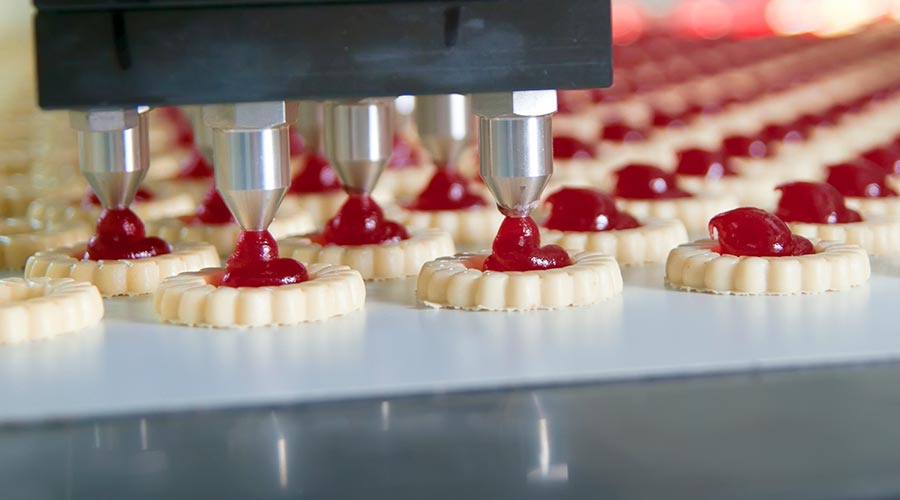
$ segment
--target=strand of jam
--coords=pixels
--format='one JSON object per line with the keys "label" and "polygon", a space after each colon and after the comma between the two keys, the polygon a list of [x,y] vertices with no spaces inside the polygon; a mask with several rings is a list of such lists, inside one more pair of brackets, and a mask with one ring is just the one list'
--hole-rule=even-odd
{"label": "strand of jam", "polygon": [[[155,194],[151,191],[143,187],[139,187],[134,196],[133,201],[140,202],[149,201],[155,199]],[[82,205],[87,206],[101,206],[101,202],[96,194],[93,190],[89,190],[85,197],[82,200]]]}
{"label": "strand of jam", "polygon": [[724,154],[720,151],[710,151],[698,148],[691,148],[678,152],[678,164],[676,168],[676,174],[680,175],[695,176],[702,176],[708,179],[717,179],[728,176],[738,175],[729,165]]}
{"label": "strand of jam", "polygon": [[800,181],[781,185],[776,188],[782,194],[775,215],[784,221],[826,224],[860,222],[862,219],[859,213],[846,207],[843,195],[834,187],[826,183]]}
{"label": "strand of jam", "polygon": [[595,232],[613,230],[632,229],[640,226],[637,220],[629,214],[618,210],[612,197],[598,191],[587,188],[564,188],[549,196],[545,202],[551,206],[550,214],[543,225],[549,229],[564,231]]}
{"label": "strand of jam", "polygon": [[896,197],[897,193],[885,185],[887,175],[878,167],[869,163],[856,162],[829,166],[826,182],[835,188],[844,196],[854,197],[877,198]]}
{"label": "strand of jam", "polygon": [[446,168],[439,167],[428,184],[415,200],[404,206],[410,210],[428,211],[451,210],[461,210],[484,206],[487,202],[480,196],[469,191],[469,184],[465,178],[453,170]]}
{"label": "strand of jam", "polygon": [[236,243],[236,247],[226,264],[226,271],[217,286],[236,287],[253,287],[278,286],[304,282],[309,279],[308,270],[299,262],[289,258],[280,258],[276,241],[266,229],[262,231],[242,231]]}
{"label": "strand of jam", "polygon": [[692,197],[691,194],[676,187],[673,176],[656,167],[640,164],[633,164],[620,169],[616,173],[617,179],[614,194],[617,197],[629,199],[671,199]]}
{"label": "strand of jam", "polygon": [[327,222],[322,232],[311,236],[312,241],[321,245],[360,245],[390,243],[408,239],[409,235],[405,228],[399,223],[386,219],[380,206],[367,194],[352,193],[335,216]]}
{"label": "strand of jam", "polygon": [[147,237],[144,225],[137,215],[127,207],[123,209],[107,209],[102,211],[97,223],[95,234],[89,240],[82,260],[141,259],[171,253],[171,248],[164,240],[154,237]]}
{"label": "strand of jam", "polygon": [[304,169],[292,179],[288,192],[295,194],[321,193],[337,191],[342,189],[338,176],[326,158],[322,155],[318,153],[310,153],[306,155]]}
{"label": "strand of jam", "polygon": [[718,241],[718,247],[714,249],[717,253],[739,256],[772,257],[805,255],[815,253],[812,243],[804,237],[792,234],[787,224],[777,216],[760,209],[744,207],[732,210],[717,215],[711,219],[708,226],[710,237]]}
{"label": "strand of jam", "polygon": [[572,264],[570,257],[564,249],[556,245],[550,245],[540,246],[540,232],[538,226],[531,217],[505,217],[492,244],[492,253],[484,260],[482,271],[526,271],[552,269],[568,266]]}

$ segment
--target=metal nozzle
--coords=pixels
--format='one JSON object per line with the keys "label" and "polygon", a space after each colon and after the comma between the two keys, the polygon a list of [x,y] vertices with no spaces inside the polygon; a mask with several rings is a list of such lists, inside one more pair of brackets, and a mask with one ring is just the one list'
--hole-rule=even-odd
{"label": "metal nozzle", "polygon": [[556,93],[552,90],[481,94],[473,96],[473,110],[479,117],[480,174],[494,196],[501,212],[508,216],[519,217],[527,216],[536,206],[553,170],[551,117],[556,108]]}
{"label": "metal nozzle", "polygon": [[290,183],[289,126],[296,118],[296,105],[280,101],[203,106],[203,117],[206,124],[213,129],[213,145],[216,187],[243,229],[257,231],[267,229],[273,218]]}
{"label": "metal nozzle", "polygon": [[324,104],[324,141],[326,154],[347,192],[371,193],[391,154],[393,143],[391,99],[365,99],[363,100],[329,101]]}
{"label": "metal nozzle", "polygon": [[104,208],[124,208],[130,205],[139,186],[149,169],[148,107],[142,107],[78,111],[70,111],[70,124],[77,132],[80,170],[90,184]]}
{"label": "metal nozzle", "polygon": [[202,106],[192,105],[180,107],[191,123],[194,136],[194,144],[200,152],[208,160],[212,160],[213,152],[213,133],[211,128],[204,122],[203,117]]}
{"label": "metal nozzle", "polygon": [[460,155],[471,139],[472,117],[469,97],[459,94],[433,95],[416,97],[414,113],[418,134],[435,164],[441,167],[454,168]]}
{"label": "metal nozzle", "polygon": [[296,121],[296,127],[298,132],[304,140],[307,148],[311,151],[319,151],[321,147],[323,113],[321,101],[299,101],[298,117]]}

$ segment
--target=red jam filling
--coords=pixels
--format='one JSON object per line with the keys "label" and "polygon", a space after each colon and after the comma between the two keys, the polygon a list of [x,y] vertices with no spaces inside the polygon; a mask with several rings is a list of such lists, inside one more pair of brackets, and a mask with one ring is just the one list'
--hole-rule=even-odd
{"label": "red jam filling", "polygon": [[395,134],[393,138],[393,148],[392,153],[386,168],[399,169],[419,166],[423,164],[419,153],[402,134]]}
{"label": "red jam filling", "polygon": [[633,164],[616,171],[617,179],[614,195],[621,198],[632,199],[667,199],[691,197],[691,194],[676,187],[673,176],[656,167],[639,164]]}
{"label": "red jam filling", "polygon": [[457,173],[440,167],[435,173],[427,186],[412,203],[407,204],[405,208],[412,210],[432,211],[443,210],[459,210],[482,206],[486,204],[482,197],[469,191],[467,180]]}
{"label": "red jam filling", "polygon": [[409,235],[404,227],[396,222],[386,219],[380,207],[369,195],[353,194],[347,200],[336,215],[328,221],[322,233],[311,236],[313,241],[322,245],[358,245],[390,243],[408,239]]}
{"label": "red jam filling", "polygon": [[844,196],[873,198],[896,197],[896,193],[885,185],[886,175],[879,167],[866,163],[845,163],[829,167],[826,182],[837,189]]}
{"label": "red jam filling", "polygon": [[729,167],[724,154],[720,151],[714,152],[697,148],[692,148],[678,152],[678,164],[676,170],[676,174],[690,176],[701,176],[711,179],[718,179],[724,176],[731,176],[736,175],[736,171]]}
{"label": "red jam filling", "polygon": [[768,143],[777,141],[782,142],[795,143],[804,141],[806,137],[802,127],[795,124],[785,125],[780,125],[774,124],[766,127],[759,134],[760,138]]}
{"label": "red jam filling", "polygon": [[654,127],[661,128],[681,128],[687,125],[687,118],[683,115],[674,115],[666,113],[660,110],[655,110],[652,122]]}
{"label": "red jam filling", "polygon": [[297,194],[330,192],[342,189],[338,176],[325,157],[318,153],[307,155],[305,165],[302,171],[293,178],[290,186],[287,192]]}
{"label": "red jam filling", "polygon": [[612,123],[604,125],[601,138],[605,141],[618,142],[629,142],[640,141],[645,139],[644,133],[640,131],[622,123]]}
{"label": "red jam filling", "polygon": [[740,157],[763,158],[769,155],[769,148],[764,140],[758,138],[754,138],[743,136],[732,136],[723,140],[722,145],[723,151],[730,157]]}
{"label": "red jam filling", "polygon": [[192,148],[191,154],[187,161],[178,174],[176,178],[185,179],[205,179],[212,178],[214,174],[213,166],[197,148]]}
{"label": "red jam filling", "polygon": [[195,214],[182,217],[183,222],[193,225],[216,225],[229,224],[235,222],[234,217],[218,191],[214,186],[207,193]]}
{"label": "red jam filling", "polygon": [[285,285],[304,282],[309,279],[307,270],[300,262],[287,258],[279,258],[277,242],[267,230],[261,231],[242,231],[237,241],[235,249],[226,264],[226,271],[217,286],[238,287],[256,287]]}
{"label": "red jam filling", "polygon": [[574,159],[590,159],[595,157],[595,152],[593,147],[579,140],[572,137],[563,136],[553,137],[553,157],[556,159],[563,159],[567,160]]}
{"label": "red jam filling", "polygon": [[550,245],[540,246],[540,233],[537,224],[529,217],[516,218],[506,217],[502,223],[494,240],[491,254],[485,259],[482,270],[487,271],[525,271],[551,269],[568,266],[572,263],[568,253],[562,248],[556,245]]}
{"label": "red jam filling", "polygon": [[163,240],[155,237],[147,237],[143,223],[135,213],[129,209],[120,209],[104,210],[98,219],[95,234],[89,239],[83,260],[94,260],[139,259],[170,253],[172,248]]}
{"label": "red jam filling", "polygon": [[781,256],[797,256],[815,253],[812,243],[804,237],[792,234],[787,224],[776,216],[757,208],[739,208],[719,214],[710,220],[708,227],[711,238],[718,240],[718,247],[713,250],[719,253],[740,256],[776,257]]}
{"label": "red jam filling", "polygon": [[551,206],[551,213],[543,225],[550,229],[564,231],[595,232],[636,228],[640,226],[637,220],[629,214],[618,210],[612,197],[598,191],[587,188],[563,188],[548,197],[545,202]]}
{"label": "red jam filling", "polygon": [[[139,187],[135,194],[133,201],[138,202],[148,201],[156,198],[153,192],[143,187]],[[82,199],[82,204],[85,206],[101,206],[100,200],[92,190],[89,190],[88,194]]]}
{"label": "red jam filling", "polygon": [[862,158],[873,163],[883,170],[887,174],[900,174],[900,148],[894,147],[883,147],[870,150],[861,155]]}
{"label": "red jam filling", "polygon": [[859,213],[846,207],[844,203],[844,198],[838,190],[829,184],[801,181],[781,185],[775,188],[781,192],[781,197],[775,214],[784,221],[789,222],[824,223],[828,224],[858,222],[862,220]]}

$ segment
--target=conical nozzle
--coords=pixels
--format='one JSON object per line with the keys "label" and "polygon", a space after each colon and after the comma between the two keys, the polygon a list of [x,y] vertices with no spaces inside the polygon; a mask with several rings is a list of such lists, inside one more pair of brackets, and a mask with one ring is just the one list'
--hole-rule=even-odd
{"label": "conical nozzle", "polygon": [[392,152],[393,140],[391,99],[365,99],[363,100],[329,101],[324,104],[324,137],[325,153],[348,192],[370,193],[375,185]]}
{"label": "conical nozzle", "polygon": [[147,107],[78,111],[70,111],[70,123],[77,132],[80,170],[88,181],[104,208],[124,208],[130,205],[138,188],[149,168],[148,123]]}
{"label": "conical nozzle", "polygon": [[419,137],[435,164],[440,167],[455,168],[458,158],[471,140],[473,119],[469,97],[458,94],[417,96],[414,111],[415,121]]}

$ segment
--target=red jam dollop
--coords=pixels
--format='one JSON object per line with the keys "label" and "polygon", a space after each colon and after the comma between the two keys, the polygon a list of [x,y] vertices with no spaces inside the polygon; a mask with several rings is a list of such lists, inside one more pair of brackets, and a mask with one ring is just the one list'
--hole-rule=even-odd
{"label": "red jam dollop", "polygon": [[395,134],[393,138],[393,148],[392,153],[387,165],[387,168],[397,169],[420,166],[422,163],[420,155],[417,149],[413,147],[407,139],[401,134]]}
{"label": "red jam dollop", "polygon": [[764,128],[759,135],[761,139],[767,143],[776,142],[798,143],[805,140],[806,136],[802,126],[795,124],[781,125],[773,124]]}
{"label": "red jam dollop", "polygon": [[778,217],[759,208],[738,208],[717,215],[710,220],[708,227],[710,237],[718,240],[718,247],[714,250],[719,253],[740,256],[772,257],[805,255],[815,253],[812,243],[804,237],[792,234],[787,224]]}
{"label": "red jam dollop", "polygon": [[234,223],[235,219],[221,195],[215,187],[212,187],[207,193],[195,214],[182,217],[182,219],[185,223],[193,225],[220,225]]}
{"label": "red jam dollop", "polygon": [[887,174],[900,174],[900,148],[894,147],[883,147],[870,150],[862,154],[861,158],[873,163],[883,170]]}
{"label": "red jam dollop", "polygon": [[460,210],[483,206],[487,203],[482,197],[469,191],[467,180],[457,173],[444,168],[439,168],[435,173],[426,187],[412,203],[407,204],[405,208],[412,210],[430,211],[445,210]]}
{"label": "red jam dollop", "polygon": [[[139,187],[135,194],[133,201],[138,202],[148,201],[156,198],[153,192],[143,187]],[[85,206],[101,206],[101,203],[97,195],[90,189],[88,193],[83,199],[81,203]]]}
{"label": "red jam dollop", "polygon": [[840,164],[829,167],[826,182],[834,187],[844,196],[874,198],[894,197],[898,195],[891,189],[885,185],[886,175],[880,168],[868,163],[857,162]]}
{"label": "red jam dollop", "polygon": [[844,203],[844,198],[838,190],[829,184],[823,183],[801,181],[781,185],[775,188],[781,192],[781,197],[775,214],[784,221],[789,222],[821,223],[826,224],[858,222],[862,220],[859,213],[846,207]]}
{"label": "red jam dollop", "polygon": [[551,206],[550,215],[543,225],[549,229],[565,231],[595,232],[636,228],[640,226],[637,220],[629,214],[618,210],[614,199],[610,196],[590,188],[564,188],[549,196],[545,202]]}
{"label": "red jam dollop", "polygon": [[306,155],[305,165],[302,171],[293,178],[290,186],[288,192],[293,194],[316,193],[330,192],[342,189],[338,176],[326,158],[318,153]]}
{"label": "red jam dollop", "polygon": [[235,249],[226,264],[226,271],[217,285],[231,287],[256,287],[285,285],[304,282],[309,279],[307,269],[299,262],[289,258],[279,258],[277,242],[267,230],[262,231],[242,231],[237,241]]}
{"label": "red jam dollop", "polygon": [[711,179],[718,179],[724,176],[731,176],[736,175],[736,171],[729,167],[724,154],[720,151],[715,152],[697,148],[692,148],[678,152],[678,164],[676,170],[676,174],[690,176],[701,176]]}
{"label": "red jam dollop", "polygon": [[603,141],[617,142],[631,142],[644,140],[645,136],[643,132],[633,128],[623,123],[611,123],[604,125],[601,137]]}
{"label": "red jam dollop", "polygon": [[408,239],[409,235],[404,227],[396,222],[386,219],[380,206],[368,195],[352,194],[333,218],[329,220],[321,233],[310,238],[315,242],[324,245],[358,245],[390,243]]}
{"label": "red jam dollop", "polygon": [[83,259],[90,260],[141,259],[171,253],[171,248],[164,240],[154,237],[147,237],[144,225],[138,216],[129,208],[104,210],[98,219],[95,234],[89,239]]}
{"label": "red jam dollop", "polygon": [[525,271],[551,269],[563,267],[571,265],[571,260],[567,252],[562,248],[556,245],[550,245],[540,246],[540,231],[534,220],[529,217],[505,217],[494,240],[491,254],[484,260],[482,271]]}
{"label": "red jam dollop", "polygon": [[591,159],[595,157],[595,152],[593,147],[575,138],[566,136],[553,137],[553,157],[556,159],[563,159],[567,160],[574,159]]}
{"label": "red jam dollop", "polygon": [[732,136],[723,140],[722,145],[723,151],[730,157],[740,157],[763,158],[769,155],[769,148],[764,140],[757,138],[753,138],[745,136]]}
{"label": "red jam dollop", "polygon": [[176,176],[180,179],[206,179],[214,177],[213,167],[203,154],[196,148],[192,148],[190,157]]}
{"label": "red jam dollop", "polygon": [[633,164],[620,169],[616,173],[617,178],[614,196],[629,199],[667,199],[691,197],[691,194],[676,187],[673,176],[656,167],[640,164]]}

